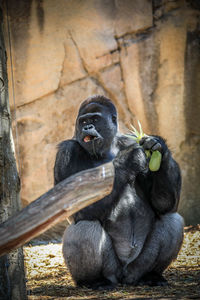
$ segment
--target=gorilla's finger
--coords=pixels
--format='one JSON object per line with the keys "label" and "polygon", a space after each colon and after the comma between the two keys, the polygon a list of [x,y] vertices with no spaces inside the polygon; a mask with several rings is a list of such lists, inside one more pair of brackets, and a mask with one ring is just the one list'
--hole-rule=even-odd
{"label": "gorilla's finger", "polygon": [[142,137],[139,141],[139,144],[142,146],[147,138],[147,136],[144,136],[146,137]]}
{"label": "gorilla's finger", "polygon": [[150,137],[151,138],[147,138],[144,142],[142,146],[143,146],[144,150],[151,150],[158,142],[154,139]]}
{"label": "gorilla's finger", "polygon": [[153,151],[159,150],[157,151],[161,152],[162,148],[161,144],[160,143],[156,143],[151,149]]}

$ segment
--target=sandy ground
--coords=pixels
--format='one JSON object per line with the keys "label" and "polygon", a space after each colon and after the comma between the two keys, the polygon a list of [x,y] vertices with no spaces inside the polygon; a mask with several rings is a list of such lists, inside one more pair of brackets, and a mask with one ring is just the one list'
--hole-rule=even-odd
{"label": "sandy ground", "polygon": [[79,288],[75,286],[65,265],[62,255],[61,244],[52,244],[33,246],[28,246],[24,248],[27,277],[28,300],[45,299],[130,299],[200,299],[200,225],[197,226],[185,228],[185,234],[183,246],[176,261],[165,272],[165,276],[169,282],[169,287],[153,287],[145,286],[141,287],[121,286],[112,291],[95,291],[85,288]]}

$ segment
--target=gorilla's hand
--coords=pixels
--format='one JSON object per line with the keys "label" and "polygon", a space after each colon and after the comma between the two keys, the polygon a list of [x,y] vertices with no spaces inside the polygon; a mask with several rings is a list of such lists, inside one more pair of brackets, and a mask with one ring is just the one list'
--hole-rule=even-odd
{"label": "gorilla's hand", "polygon": [[159,152],[163,153],[163,148],[161,143],[159,139],[159,138],[152,136],[145,136],[139,141],[141,142],[139,142],[141,146],[142,146],[144,150],[149,150],[154,151],[158,150]]}

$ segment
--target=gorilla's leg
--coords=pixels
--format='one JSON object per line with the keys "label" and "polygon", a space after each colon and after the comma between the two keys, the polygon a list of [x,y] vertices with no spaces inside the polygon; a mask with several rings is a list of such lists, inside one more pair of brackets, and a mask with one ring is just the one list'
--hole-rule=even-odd
{"label": "gorilla's leg", "polygon": [[168,283],[162,275],[162,273],[177,256],[182,244],[183,238],[183,220],[181,216],[177,213],[168,213],[168,214],[161,216],[160,219],[155,222],[154,227],[152,231],[147,239],[143,249],[141,253],[136,260],[131,263],[124,272],[124,277],[123,282],[130,284],[137,284],[141,280],[141,284],[156,285],[165,285]]}
{"label": "gorilla's leg", "polygon": [[118,283],[117,276],[120,268],[115,254],[113,249],[111,240],[98,221],[79,221],[79,222],[68,227],[64,233],[63,242],[63,253],[65,261],[75,282],[79,285],[84,285],[93,288],[105,288],[109,289]]}

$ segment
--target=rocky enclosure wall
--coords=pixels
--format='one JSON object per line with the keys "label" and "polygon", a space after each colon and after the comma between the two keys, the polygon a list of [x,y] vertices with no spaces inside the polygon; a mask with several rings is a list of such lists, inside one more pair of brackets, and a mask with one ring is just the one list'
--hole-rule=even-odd
{"label": "rocky enclosure wall", "polygon": [[13,130],[15,134],[17,125],[18,139],[15,135],[15,143],[19,150],[18,158],[20,162],[21,174],[21,196],[24,206],[53,186],[53,167],[55,158],[56,146],[60,141],[72,137],[74,129],[75,119],[80,104],[86,97],[96,94],[103,94],[111,98],[118,108],[120,125],[121,130],[125,132],[132,124],[136,125],[139,118],[145,133],[161,135],[166,138],[170,147],[182,170],[183,184],[180,211],[184,216],[187,224],[194,224],[200,222],[200,212],[199,208],[200,196],[200,89],[200,42],[199,29],[200,1],[142,0],[57,0],[8,0],[4,15],[5,35],[7,44],[10,90],[10,103],[13,114]]}

